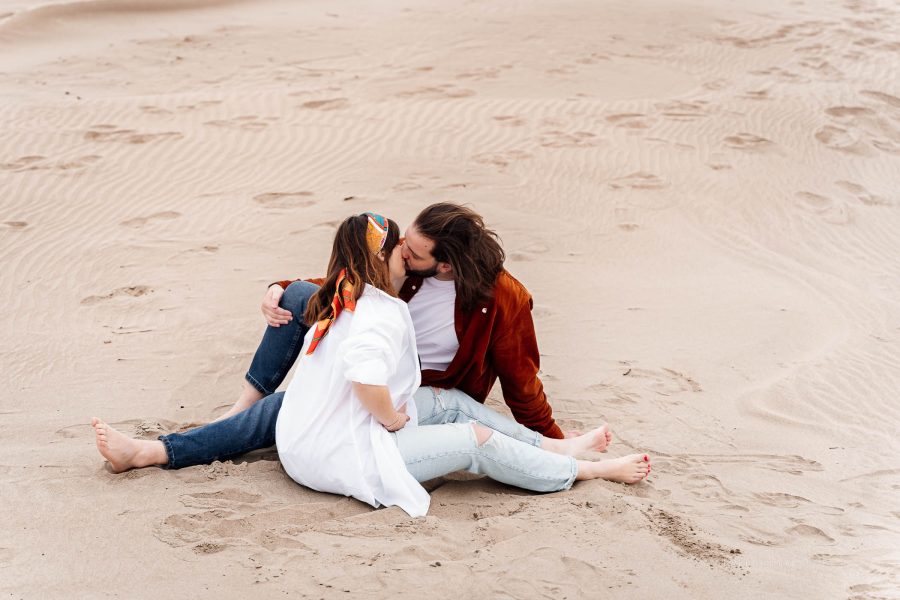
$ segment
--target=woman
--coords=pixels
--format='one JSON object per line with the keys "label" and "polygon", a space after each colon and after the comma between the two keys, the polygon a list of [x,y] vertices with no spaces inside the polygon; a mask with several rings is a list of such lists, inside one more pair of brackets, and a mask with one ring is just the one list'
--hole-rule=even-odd
{"label": "woman", "polygon": [[[605,426],[578,438],[566,440],[539,439],[539,448],[474,422],[416,426],[415,403],[411,401],[420,381],[416,343],[406,303],[395,297],[405,278],[397,224],[378,215],[367,213],[346,219],[337,230],[325,283],[310,300],[305,314],[306,322],[317,324],[308,331],[294,377],[284,396],[274,433],[283,467],[294,480],[313,489],[352,496],[373,506],[398,505],[414,517],[426,514],[430,499],[419,483],[460,469],[485,474],[496,480],[530,490],[546,492],[568,489],[576,479],[602,478],[631,484],[640,481],[651,471],[649,456],[640,454],[599,461],[576,461],[572,456],[587,450],[604,450],[611,437]],[[187,466],[178,463],[177,450],[184,441],[173,444],[174,433],[154,441],[132,440],[94,418],[98,448],[116,472],[151,465]],[[203,444],[203,436],[185,436],[194,444]],[[525,429],[515,423],[506,430]],[[215,423],[205,427],[215,435]],[[493,415],[491,421],[503,421],[499,415]]]}

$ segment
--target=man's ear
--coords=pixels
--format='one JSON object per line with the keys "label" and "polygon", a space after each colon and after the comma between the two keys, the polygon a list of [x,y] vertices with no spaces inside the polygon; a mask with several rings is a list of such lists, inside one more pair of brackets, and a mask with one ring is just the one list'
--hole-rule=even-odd
{"label": "man's ear", "polygon": [[443,274],[453,273],[453,268],[451,264],[443,262],[437,262],[437,269],[438,273]]}

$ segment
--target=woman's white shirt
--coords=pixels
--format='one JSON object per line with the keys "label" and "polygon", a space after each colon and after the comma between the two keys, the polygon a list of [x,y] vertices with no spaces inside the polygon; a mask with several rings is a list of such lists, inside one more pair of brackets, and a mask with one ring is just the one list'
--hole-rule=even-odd
{"label": "woman's white shirt", "polygon": [[294,376],[285,394],[276,425],[276,441],[280,459],[287,473],[298,483],[316,490],[352,496],[375,507],[397,505],[413,517],[427,514],[430,499],[426,491],[409,473],[392,437],[361,403],[353,391],[352,383],[387,386],[395,408],[405,407],[410,420],[405,427],[417,426],[417,414],[413,396],[421,380],[414,330],[406,303],[367,284],[353,312],[342,311],[312,355],[304,355],[316,328],[312,327],[306,336]]}

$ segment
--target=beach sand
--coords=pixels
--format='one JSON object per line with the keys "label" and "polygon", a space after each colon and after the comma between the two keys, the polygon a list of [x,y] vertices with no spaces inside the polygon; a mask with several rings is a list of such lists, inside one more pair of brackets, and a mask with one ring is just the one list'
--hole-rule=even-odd
{"label": "beach sand", "polygon": [[[496,0],[359,2],[101,0],[62,4],[0,1],[0,369],[4,390],[0,397],[0,595],[4,598],[348,598],[852,598],[900,598],[900,138],[900,4],[880,0],[757,2],[698,0],[503,2]],[[353,213],[377,210],[406,225],[423,206],[440,199],[470,204],[502,235],[509,269],[533,293],[545,388],[563,428],[586,428],[608,420],[615,434],[610,456],[645,450],[655,456],[652,476],[639,486],[583,481],[566,493],[538,495],[459,475],[432,482],[431,514],[423,519],[302,488],[286,477],[272,449],[241,460],[173,471],[152,468],[113,476],[95,449],[90,418],[98,415],[129,434],[151,438],[213,419],[235,400],[264,325],[258,306],[269,281],[323,274],[336,222]],[[503,410],[498,385],[489,402]]]}

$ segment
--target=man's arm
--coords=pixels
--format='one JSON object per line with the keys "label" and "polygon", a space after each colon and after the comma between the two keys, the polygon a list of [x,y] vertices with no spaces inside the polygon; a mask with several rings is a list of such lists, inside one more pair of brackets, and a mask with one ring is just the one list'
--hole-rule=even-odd
{"label": "man's arm", "polygon": [[513,294],[507,294],[497,297],[497,316],[489,350],[490,358],[500,381],[504,398],[517,422],[548,437],[563,438],[564,434],[555,422],[538,373],[540,365],[540,358],[531,311],[531,298],[522,287]]}
{"label": "man's arm", "polygon": [[[293,319],[291,312],[284,309],[279,306],[281,298],[285,289],[292,283],[296,281],[305,281],[300,279],[294,280],[285,280],[276,282],[270,285],[266,292],[261,305],[261,310],[268,325],[276,328],[288,323]],[[305,279],[320,286],[324,283],[324,278]]]}

